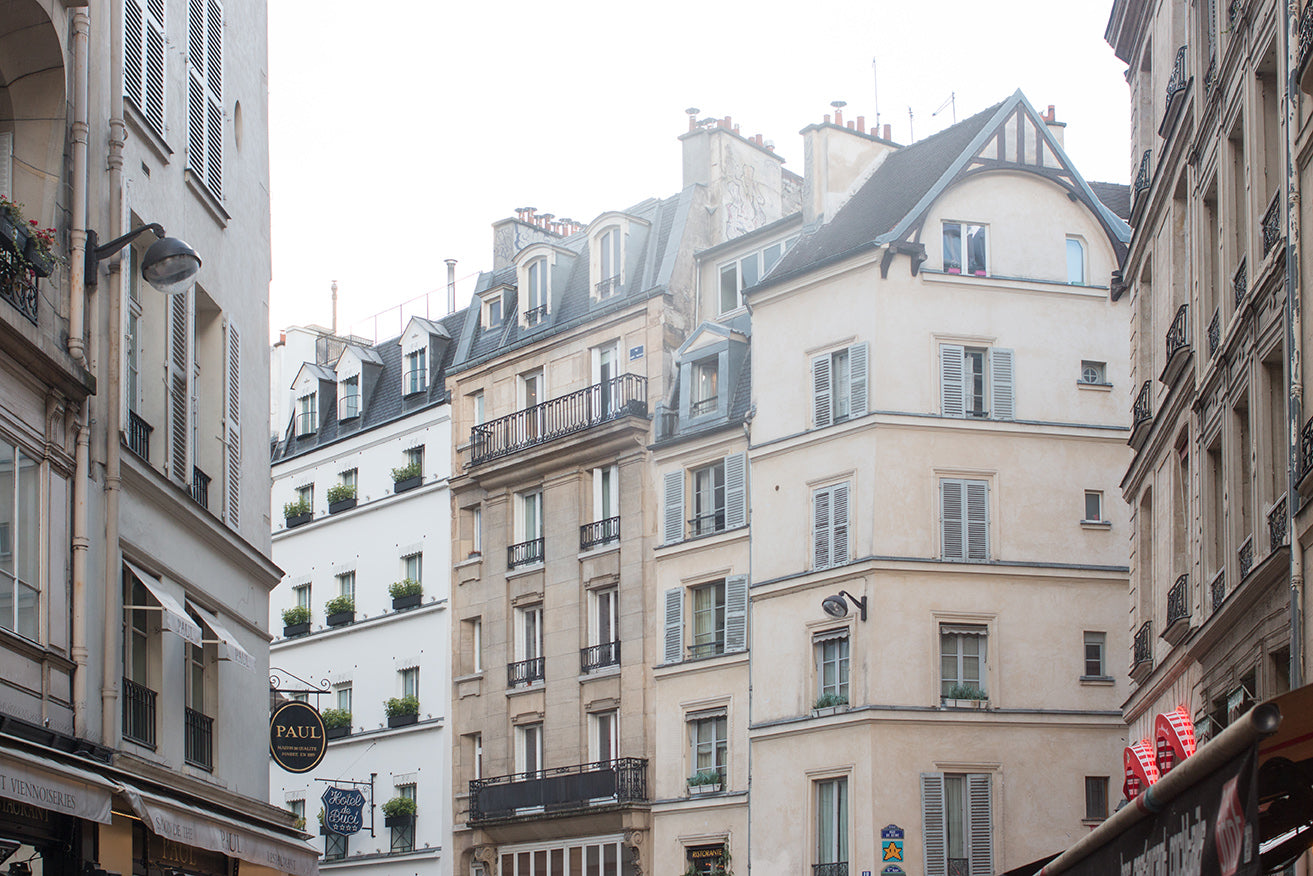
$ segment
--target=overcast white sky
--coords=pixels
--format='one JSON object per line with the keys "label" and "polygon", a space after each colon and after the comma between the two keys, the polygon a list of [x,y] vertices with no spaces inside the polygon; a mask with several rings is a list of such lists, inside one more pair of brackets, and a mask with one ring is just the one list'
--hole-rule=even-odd
{"label": "overcast white sky", "polygon": [[[1021,89],[1040,112],[1053,103],[1066,128],[1066,148],[1085,178],[1126,183],[1130,174],[1128,93],[1122,65],[1102,38],[1112,0],[817,0],[807,3],[664,0],[660,3],[572,2],[420,2],[407,7],[370,6],[357,0],[271,1],[269,12],[273,275],[270,328],[331,321],[330,283],[339,283],[339,330],[358,326],[372,315],[430,291],[434,317],[445,313],[446,258],[457,258],[458,308],[467,304],[478,272],[491,266],[491,223],[526,205],[586,223],[604,211],[676,193],[681,185],[679,134],[687,130],[686,107],[698,107],[701,117],[730,115],[745,135],[762,134],[801,174],[801,127],[821,120],[833,100],[846,100],[845,119],[864,114],[870,126],[878,113],[899,143],[923,138],[951,123],[952,106],[934,114],[953,94],[959,121]],[[395,314],[378,332],[397,331]]]}

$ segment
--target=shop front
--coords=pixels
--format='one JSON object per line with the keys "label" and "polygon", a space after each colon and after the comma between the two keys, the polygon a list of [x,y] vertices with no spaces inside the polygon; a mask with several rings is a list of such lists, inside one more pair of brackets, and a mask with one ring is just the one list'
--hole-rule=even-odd
{"label": "shop front", "polygon": [[108,824],[110,820],[113,784],[92,772],[24,752],[0,750],[0,866],[7,866],[11,874],[31,873],[35,876],[79,876],[82,872],[84,823]]}

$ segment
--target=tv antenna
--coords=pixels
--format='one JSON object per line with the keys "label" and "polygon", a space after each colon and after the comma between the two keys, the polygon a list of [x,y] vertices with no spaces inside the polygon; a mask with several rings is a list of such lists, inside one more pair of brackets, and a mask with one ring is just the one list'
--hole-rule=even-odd
{"label": "tv antenna", "polygon": [[873,57],[872,60],[873,86],[875,109],[875,118],[876,124],[874,129],[878,131],[880,127],[880,115],[878,99],[878,82],[877,59]]}
{"label": "tv antenna", "polygon": [[956,124],[955,96],[955,92],[950,92],[950,96],[932,113],[932,118],[938,115],[947,107],[951,107],[952,124]]}
{"label": "tv antenna", "polygon": [[909,142],[915,142],[913,123],[913,111],[909,104],[908,108],[909,122]]}

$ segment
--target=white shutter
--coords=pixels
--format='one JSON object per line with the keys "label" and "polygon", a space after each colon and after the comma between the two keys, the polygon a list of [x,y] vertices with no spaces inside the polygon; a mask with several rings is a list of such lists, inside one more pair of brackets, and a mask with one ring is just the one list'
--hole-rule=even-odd
{"label": "white shutter", "polygon": [[967,841],[969,860],[969,876],[990,876],[994,873],[992,851],[992,805],[991,776],[987,774],[968,774],[967,779],[968,807]]}
{"label": "white shutter", "polygon": [[941,491],[941,519],[942,553],[944,558],[953,559],[963,559],[965,546],[964,527],[964,501],[962,481],[954,479],[942,479],[940,483]]}
{"label": "white shutter", "polygon": [[990,349],[991,387],[991,417],[995,419],[1014,419],[1015,413],[1014,371],[1012,349]]}
{"label": "white shutter", "polygon": [[841,565],[849,562],[849,485],[845,483],[831,487],[831,565]]}
{"label": "white shutter", "polygon": [[740,575],[728,577],[725,583],[725,652],[743,651],[746,647],[746,635],[748,588],[748,577]]}
{"label": "white shutter", "polygon": [[191,431],[190,422],[190,395],[191,359],[189,347],[190,333],[189,319],[190,315],[189,302],[191,291],[169,297],[168,376],[169,422],[169,473],[174,480],[184,485],[190,485],[189,455]]}
{"label": "white shutter", "polygon": [[832,420],[831,381],[831,360],[829,354],[813,357],[812,364],[812,370],[814,405],[814,427],[819,428],[830,425]]}
{"label": "white shutter", "polygon": [[670,663],[681,662],[683,649],[684,592],[683,588],[672,588],[665,593],[664,643],[664,663]]}
{"label": "white shutter", "polygon": [[853,418],[865,415],[868,411],[868,344],[864,342],[849,347],[850,386],[849,391],[849,417]]}
{"label": "white shutter", "polygon": [[831,493],[827,488],[813,492],[813,569],[827,569],[831,563]]}
{"label": "white shutter", "polygon": [[232,528],[238,528],[240,523],[240,471],[241,449],[240,420],[241,352],[239,331],[230,320],[228,324],[226,400],[225,513],[228,523]]}
{"label": "white shutter", "polygon": [[747,525],[746,488],[746,453],[731,454],[724,459],[725,495],[725,523],[726,529],[734,529]]}
{"label": "white shutter", "polygon": [[925,876],[947,876],[947,860],[944,781],[942,773],[921,773],[921,787],[925,869]]}
{"label": "white shutter", "polygon": [[0,132],[0,194],[13,199],[12,180],[13,132]]}
{"label": "white shutter", "polygon": [[682,540],[683,535],[684,497],[684,473],[681,469],[665,474],[664,479],[664,503],[662,544],[672,544]]}
{"label": "white shutter", "polygon": [[942,344],[940,349],[942,414],[946,416],[960,417],[965,415],[964,379],[964,349],[962,345]]}
{"label": "white shutter", "polygon": [[188,0],[188,166],[216,198],[222,198],[223,114],[223,12],[218,0]]}
{"label": "white shutter", "polygon": [[145,50],[144,65],[142,69],[143,93],[144,104],[139,104],[146,117],[158,133],[164,135],[165,128],[165,0],[147,0],[144,32]]}
{"label": "white shutter", "polygon": [[988,520],[988,486],[986,481],[965,481],[965,496],[967,551],[966,558],[977,560],[989,559]]}
{"label": "white shutter", "polygon": [[145,13],[143,0],[125,0],[124,71],[124,79],[123,84],[124,96],[140,109],[144,107],[143,99],[145,32]]}

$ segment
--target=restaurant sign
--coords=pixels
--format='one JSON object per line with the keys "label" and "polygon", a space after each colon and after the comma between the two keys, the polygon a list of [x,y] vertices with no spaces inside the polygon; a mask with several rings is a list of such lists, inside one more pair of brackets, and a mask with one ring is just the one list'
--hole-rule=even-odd
{"label": "restaurant sign", "polygon": [[318,710],[306,703],[292,701],[282,705],[274,712],[270,722],[270,753],[276,764],[284,770],[295,773],[303,773],[314,769],[322,760],[326,751],[326,738],[323,722]]}
{"label": "restaurant sign", "polygon": [[365,801],[364,794],[358,789],[329,786],[321,796],[324,807],[324,825],[327,830],[340,835],[349,835],[357,833],[363,827],[363,816],[362,812]]}

